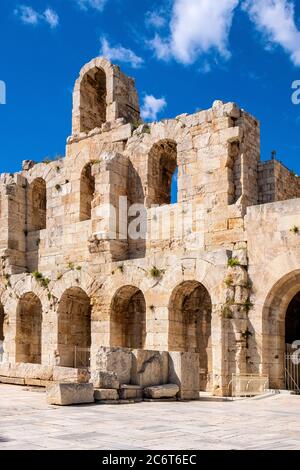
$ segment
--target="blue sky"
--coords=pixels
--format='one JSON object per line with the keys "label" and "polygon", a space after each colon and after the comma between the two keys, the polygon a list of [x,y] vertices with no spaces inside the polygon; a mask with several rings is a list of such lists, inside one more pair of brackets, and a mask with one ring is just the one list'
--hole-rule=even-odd
{"label": "blue sky", "polygon": [[11,172],[20,170],[22,159],[40,160],[64,153],[66,137],[71,133],[72,88],[82,65],[103,52],[121,66],[125,73],[135,77],[145,118],[160,119],[211,107],[213,100],[234,101],[261,120],[262,159],[269,159],[272,150],[276,150],[278,159],[300,174],[300,105],[291,104],[292,82],[300,79],[300,1],[282,0],[159,0],[19,0],[1,0],[0,11],[0,80],[5,81],[7,88],[7,105],[0,105],[0,172]]}

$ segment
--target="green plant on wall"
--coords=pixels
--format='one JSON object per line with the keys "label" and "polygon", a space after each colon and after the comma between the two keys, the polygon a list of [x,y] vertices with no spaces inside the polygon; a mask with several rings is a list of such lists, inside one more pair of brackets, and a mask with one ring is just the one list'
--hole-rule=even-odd
{"label": "green plant on wall", "polygon": [[240,263],[238,259],[236,258],[230,258],[228,261],[228,266],[231,267],[240,266]]}
{"label": "green plant on wall", "polygon": [[153,266],[150,270],[150,276],[153,278],[157,279],[161,278],[164,273],[164,271],[159,269],[155,266]]}
{"label": "green plant on wall", "polygon": [[298,226],[294,225],[290,230],[292,233],[297,234],[298,234],[300,230]]}

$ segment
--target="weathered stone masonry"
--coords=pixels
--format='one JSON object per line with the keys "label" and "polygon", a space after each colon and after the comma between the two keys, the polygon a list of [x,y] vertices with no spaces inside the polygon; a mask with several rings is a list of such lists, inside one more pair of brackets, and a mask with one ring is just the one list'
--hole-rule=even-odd
{"label": "weathered stone masonry", "polygon": [[[0,337],[4,350],[2,361],[7,364],[16,362],[75,367],[75,348],[91,349],[91,368],[95,367],[94,358],[100,346],[118,346],[143,349],[196,352],[200,361],[200,388],[225,394],[232,373],[269,373],[271,387],[284,387],[285,320],[289,305],[300,290],[300,222],[300,180],[276,161],[260,162],[260,139],[259,122],[235,104],[216,101],[210,109],[149,124],[141,123],[138,99],[133,80],[103,58],[97,58],[84,66],[75,85],[73,99],[73,131],[67,141],[66,156],[55,161],[35,164],[26,160],[20,173],[0,175]],[[124,227],[134,218],[129,210],[125,221],[120,205],[126,199],[128,205],[142,203],[147,211],[146,239],[127,238]],[[171,178],[178,167],[178,202],[170,205]],[[176,219],[185,220],[185,216],[194,222],[182,235],[175,231]],[[100,209],[111,203],[118,213],[117,226],[112,228],[112,213]],[[110,236],[113,228],[117,230],[117,239]]]}

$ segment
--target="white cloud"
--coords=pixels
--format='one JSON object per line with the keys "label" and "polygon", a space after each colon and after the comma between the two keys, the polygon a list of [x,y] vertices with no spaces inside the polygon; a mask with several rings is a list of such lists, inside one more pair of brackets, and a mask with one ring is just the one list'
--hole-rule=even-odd
{"label": "white cloud", "polygon": [[173,57],[179,62],[185,64],[192,64],[203,54],[215,49],[221,55],[227,59],[229,55],[228,46],[228,38],[232,23],[234,11],[240,0],[220,0],[216,1],[206,0],[174,0],[174,4],[170,22],[170,32],[168,38],[162,39],[157,35],[148,43],[154,50],[158,58],[166,60]]}
{"label": "white cloud", "polygon": [[57,27],[59,23],[59,17],[55,11],[49,8],[47,8],[42,14],[33,9],[32,7],[24,5],[20,5],[19,7],[15,9],[14,14],[19,17],[24,24],[37,25],[41,22],[45,22],[53,29]]}
{"label": "white cloud", "polygon": [[53,10],[49,8],[48,8],[44,11],[43,16],[44,20],[48,23],[51,28],[55,28],[58,26],[59,22],[59,18],[56,12]]}
{"label": "white cloud", "polygon": [[28,24],[34,25],[38,23],[40,18],[39,19],[39,14],[33,8],[29,6],[22,5],[17,8],[16,8],[14,12],[16,16],[18,16],[23,23]]}
{"label": "white cloud", "polygon": [[296,66],[300,66],[300,32],[296,25],[294,3],[288,0],[246,0],[243,6],[244,10],[248,12],[251,19],[255,24],[258,30],[264,34],[268,42],[279,45],[290,55],[290,59]]}
{"label": "white cloud", "polygon": [[76,0],[78,4],[81,9],[86,10],[89,8],[92,8],[98,10],[98,11],[102,11],[104,7],[107,2],[107,0]]}
{"label": "white cloud", "polygon": [[200,66],[199,68],[199,72],[203,74],[208,74],[212,71],[212,67],[210,63],[209,62],[205,60]]}
{"label": "white cloud", "polygon": [[164,27],[166,23],[166,18],[163,11],[158,12],[156,11],[148,11],[146,14],[146,25],[151,26],[158,29]]}
{"label": "white cloud", "polygon": [[143,119],[148,120],[156,120],[159,113],[167,106],[167,101],[163,98],[156,98],[152,95],[145,95],[143,105],[141,109],[141,115]]}
{"label": "white cloud", "polygon": [[147,42],[148,46],[152,49],[154,50],[156,58],[160,60],[165,60],[165,61],[169,60],[172,56],[172,51],[170,45],[170,43],[168,39],[163,39],[157,34],[155,34],[154,38],[148,41]]}
{"label": "white cloud", "polygon": [[135,54],[131,49],[124,48],[122,45],[118,45],[112,48],[106,38],[101,38],[101,47],[100,54],[105,57],[111,61],[116,61],[125,63],[129,63],[133,68],[138,68],[144,63],[143,59]]}

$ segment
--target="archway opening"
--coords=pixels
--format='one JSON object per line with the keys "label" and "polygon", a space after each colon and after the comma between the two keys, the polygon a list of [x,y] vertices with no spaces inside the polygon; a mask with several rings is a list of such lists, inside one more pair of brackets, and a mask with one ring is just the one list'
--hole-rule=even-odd
{"label": "archway opening", "polygon": [[37,178],[30,184],[29,191],[28,218],[28,231],[34,231],[46,229],[47,213],[47,196],[46,183],[43,178]]}
{"label": "archway opening", "polygon": [[107,94],[106,79],[106,75],[104,71],[97,67],[95,67],[86,73],[81,82],[80,91],[80,132],[89,132],[97,127],[101,127],[102,124],[106,122],[106,100]]}
{"label": "archway opening", "polygon": [[298,356],[298,352],[299,345],[295,344],[292,349],[292,343],[300,339],[299,321],[300,315],[300,270],[294,270],[285,275],[275,283],[269,292],[265,300],[263,308],[262,339],[261,346],[261,368],[263,373],[268,374],[270,388],[279,389],[287,388],[291,390],[295,390],[300,391],[300,365],[294,363],[294,352]]}
{"label": "archway opening", "polygon": [[210,296],[206,288],[200,283],[196,281],[186,281],[176,287],[171,296],[169,307],[169,335],[168,346],[170,351],[178,351],[199,353],[200,377],[200,390],[210,390],[212,383],[212,358],[211,335],[211,324],[212,304]]}
{"label": "archway opening", "polygon": [[38,297],[34,293],[30,292],[23,295],[19,300],[17,309],[16,328],[16,362],[30,363],[37,364],[41,364],[42,329],[42,304]]}
{"label": "archway opening", "polygon": [[171,203],[174,204],[178,202],[178,168],[177,166],[173,174],[171,182]]}
{"label": "archway opening", "polygon": [[111,306],[110,325],[110,342],[111,346],[127,347],[134,349],[143,349],[145,344],[146,334],[146,305],[144,295],[137,287],[131,286],[124,286],[117,291],[113,298]]}
{"label": "archway opening", "polygon": [[92,203],[94,199],[95,195],[95,179],[92,173],[92,164],[90,163],[83,168],[81,175],[80,184],[80,221],[83,221],[91,219],[92,207]]}
{"label": "archway opening", "polygon": [[91,304],[90,299],[86,293],[79,287],[74,287],[65,291],[60,300],[58,311],[58,343],[59,365],[67,367],[88,367],[90,363],[91,331]]}
{"label": "archway opening", "polygon": [[0,303],[0,363],[1,361],[3,356],[4,350],[4,309],[2,305]]}
{"label": "archway opening", "polygon": [[177,164],[177,143],[171,140],[162,140],[154,144],[149,153],[148,192],[147,204],[149,208],[152,205],[165,205],[178,200],[178,188],[177,177],[178,173]]}
{"label": "archway opening", "polygon": [[286,312],[285,323],[285,340],[287,351],[291,351],[291,346],[294,341],[300,341],[300,292],[298,292],[293,298],[289,304]]}

